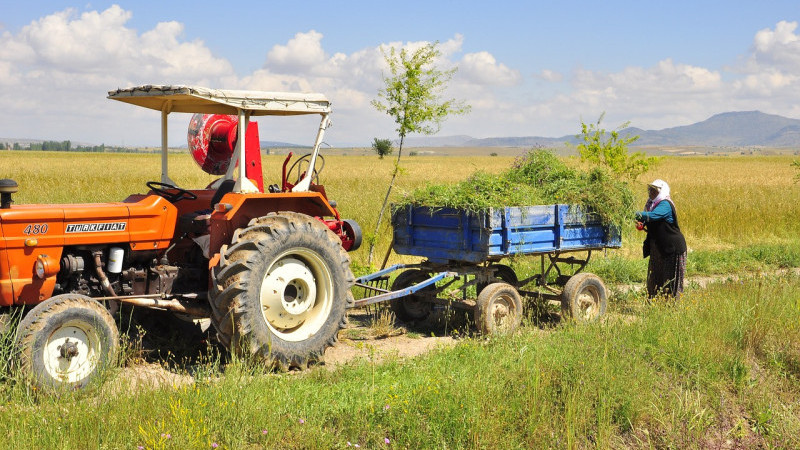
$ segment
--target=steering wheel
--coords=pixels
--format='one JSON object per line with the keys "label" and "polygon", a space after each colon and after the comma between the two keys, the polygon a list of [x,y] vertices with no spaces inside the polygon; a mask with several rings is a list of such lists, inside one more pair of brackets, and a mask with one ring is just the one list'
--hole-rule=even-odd
{"label": "steering wheel", "polygon": [[[299,158],[292,164],[287,172],[287,180],[291,178],[292,173],[297,166],[298,172],[297,178],[294,184],[299,183],[306,171],[303,171],[303,164],[310,165],[310,160],[312,156],[312,153],[308,153]],[[312,175],[311,183],[319,184],[319,175],[325,167],[325,160],[322,154],[318,154],[317,157],[321,163],[318,170],[315,166]]]}
{"label": "steering wheel", "polygon": [[[197,199],[197,195],[187,190],[165,183],[153,181],[147,181],[146,186],[158,195],[166,199],[172,204],[184,199],[193,200]],[[178,192],[169,192],[169,190],[175,190]]]}

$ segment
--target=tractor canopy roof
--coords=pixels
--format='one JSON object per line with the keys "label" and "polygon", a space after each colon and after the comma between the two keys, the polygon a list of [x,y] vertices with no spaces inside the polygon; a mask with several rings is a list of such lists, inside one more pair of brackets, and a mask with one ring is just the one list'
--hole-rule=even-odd
{"label": "tractor canopy roof", "polygon": [[179,85],[143,85],[108,92],[108,98],[168,113],[175,112],[237,115],[239,111],[248,111],[252,116],[273,115],[329,114],[331,110],[330,101],[321,93],[296,93],[214,89]]}

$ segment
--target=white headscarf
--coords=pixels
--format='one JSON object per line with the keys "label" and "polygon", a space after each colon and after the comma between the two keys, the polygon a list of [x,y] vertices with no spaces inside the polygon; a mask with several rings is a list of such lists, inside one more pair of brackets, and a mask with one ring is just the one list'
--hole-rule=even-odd
{"label": "white headscarf", "polygon": [[661,201],[666,200],[671,200],[670,193],[670,189],[667,183],[661,179],[657,179],[648,185],[651,187],[655,187],[658,191],[658,195],[652,200],[648,199],[648,200],[644,208],[648,211],[652,211]]}

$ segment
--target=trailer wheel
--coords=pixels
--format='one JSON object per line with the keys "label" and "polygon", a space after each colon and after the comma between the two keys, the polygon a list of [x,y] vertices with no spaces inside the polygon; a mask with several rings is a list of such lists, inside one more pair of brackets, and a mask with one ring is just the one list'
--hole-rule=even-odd
{"label": "trailer wheel", "polygon": [[[395,299],[390,301],[390,308],[397,318],[403,322],[416,321],[426,320],[432,312],[432,303],[425,301],[424,295],[419,295],[424,292],[434,290],[433,285],[419,290],[418,293]],[[392,285],[391,290],[396,291],[409,287],[429,279],[430,275],[425,271],[418,269],[413,269],[402,272],[397,276]]]}
{"label": "trailer wheel", "polygon": [[84,388],[92,381],[98,378],[104,369],[114,363],[119,344],[119,333],[113,318],[103,305],[88,297],[76,294],[63,294],[49,299],[37,305],[22,319],[18,326],[15,344],[19,351],[19,366],[23,374],[38,389],[72,388],[77,389]]}
{"label": "trailer wheel", "polygon": [[492,283],[482,290],[478,296],[475,307],[475,322],[480,332],[487,335],[496,334],[512,334],[521,323],[522,315],[522,303],[521,298],[516,288],[506,283]]}
{"label": "trailer wheel", "polygon": [[604,315],[607,307],[607,291],[601,279],[597,276],[591,273],[582,272],[571,277],[567,282],[562,292],[561,299],[562,317],[569,318],[581,322],[590,322],[595,320]]}
{"label": "trailer wheel", "polygon": [[235,232],[230,246],[223,247],[220,264],[215,274],[215,288],[212,292],[212,322],[217,329],[220,341],[233,352],[239,355],[256,357],[272,367],[282,370],[307,368],[310,364],[322,361],[325,349],[336,342],[338,331],[347,323],[346,310],[354,301],[349,289],[355,281],[349,267],[350,260],[338,237],[319,220],[303,214],[292,212],[281,212],[254,219],[247,226]]}
{"label": "trailer wheel", "polygon": [[[493,264],[489,266],[492,271],[495,278],[512,286],[518,287],[518,279],[515,271],[509,266],[502,264]],[[478,294],[491,283],[477,283],[476,287]]]}

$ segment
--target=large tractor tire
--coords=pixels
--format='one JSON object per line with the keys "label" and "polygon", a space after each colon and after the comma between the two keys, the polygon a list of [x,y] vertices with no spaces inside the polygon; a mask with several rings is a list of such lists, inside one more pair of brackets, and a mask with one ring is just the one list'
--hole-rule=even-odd
{"label": "large tractor tire", "polygon": [[567,282],[562,292],[561,301],[562,317],[566,319],[571,319],[580,322],[592,322],[604,315],[607,308],[607,291],[605,285],[599,277],[591,273],[581,272],[571,277]]}
{"label": "large tractor tire", "polygon": [[99,378],[105,368],[114,363],[119,346],[119,332],[112,316],[104,306],[89,297],[76,294],[64,294],[48,299],[35,307],[19,322],[15,344],[19,352],[19,366],[22,373],[34,386],[45,390],[62,389],[78,389],[86,387],[92,381]]}
{"label": "large tractor tire", "polygon": [[254,219],[247,226],[235,232],[231,244],[222,248],[220,265],[215,272],[211,303],[213,311],[212,322],[216,328],[220,342],[237,355],[256,358],[279,370],[303,369],[314,363],[322,361],[325,349],[336,342],[339,330],[347,324],[346,310],[354,302],[350,289],[355,280],[349,266],[350,260],[338,237],[319,220],[303,214],[292,212],[281,212]]}

